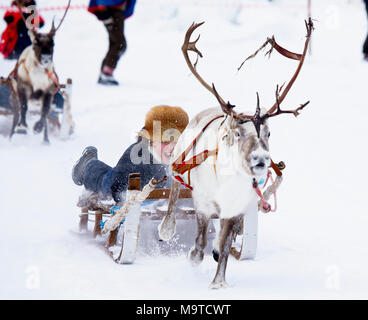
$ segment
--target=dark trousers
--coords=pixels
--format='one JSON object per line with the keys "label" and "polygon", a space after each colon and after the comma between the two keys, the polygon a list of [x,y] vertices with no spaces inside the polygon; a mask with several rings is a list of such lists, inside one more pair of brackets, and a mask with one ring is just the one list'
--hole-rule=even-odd
{"label": "dark trousers", "polygon": [[365,54],[368,58],[368,33],[367,36],[363,46],[363,50],[364,56]]}
{"label": "dark trousers", "polygon": [[[367,36],[363,46],[363,51],[364,55],[368,56],[368,33]],[[365,2],[367,14],[368,16],[368,0],[365,0]]]}
{"label": "dark trousers", "polygon": [[109,9],[111,13],[111,17],[112,19],[111,23],[105,24],[109,37],[109,48],[107,53],[102,63],[102,68],[105,66],[115,69],[120,58],[125,52],[127,47],[127,43],[124,34],[124,14],[122,10],[116,9]]}
{"label": "dark trousers", "polygon": [[104,196],[111,196],[111,192],[112,176],[113,168],[112,168],[103,162],[98,160],[92,160],[88,162],[84,172],[84,185],[86,189],[98,193],[102,194]]}

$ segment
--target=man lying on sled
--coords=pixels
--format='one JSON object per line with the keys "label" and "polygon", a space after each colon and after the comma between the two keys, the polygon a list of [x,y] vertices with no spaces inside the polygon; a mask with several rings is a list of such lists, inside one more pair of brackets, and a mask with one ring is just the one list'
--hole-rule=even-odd
{"label": "man lying on sled", "polygon": [[[189,120],[186,112],[179,107],[161,106],[155,106],[147,113],[144,127],[139,133],[137,141],[126,150],[115,167],[111,167],[103,162],[97,159],[97,149],[92,146],[87,147],[83,152],[80,158],[73,167],[72,176],[74,183],[81,186],[83,185],[87,191],[97,193],[101,199],[109,199],[111,196],[118,205],[125,199],[124,194],[128,187],[129,173],[140,173],[141,181],[142,186],[146,185],[152,178],[160,179],[164,176],[168,176],[168,166],[172,152],[180,135],[187,125]],[[162,188],[170,188],[169,181],[163,182],[157,187]]]}

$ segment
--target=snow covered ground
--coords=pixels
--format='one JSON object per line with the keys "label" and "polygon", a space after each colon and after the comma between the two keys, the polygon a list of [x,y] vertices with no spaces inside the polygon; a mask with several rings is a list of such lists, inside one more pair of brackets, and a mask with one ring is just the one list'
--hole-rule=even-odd
{"label": "snow covered ground", "polygon": [[[134,265],[116,265],[96,244],[96,240],[76,236],[79,210],[75,205],[81,189],[72,183],[71,168],[86,145],[98,147],[100,159],[114,165],[143,124],[146,111],[156,104],[180,105],[191,115],[216,104],[216,100],[191,77],[180,50],[186,28],[194,21],[207,21],[200,29],[201,39],[198,46],[205,56],[199,63],[200,73],[240,110],[254,110],[258,90],[263,107],[273,104],[275,87],[292,77],[296,64],[274,54],[269,61],[260,55],[239,72],[235,72],[242,60],[273,34],[280,43],[293,51],[301,52],[305,36],[306,0],[249,1],[203,0],[138,0],[135,14],[126,23],[128,50],[115,74],[122,84],[116,89],[96,85],[100,63],[107,46],[107,38],[103,26],[95,17],[84,10],[71,10],[56,37],[55,66],[61,80],[71,77],[74,82],[72,104],[77,131],[68,142],[52,138],[50,146],[41,145],[42,136],[15,137],[10,143],[6,136],[0,135],[0,298],[5,299],[362,299],[368,299],[368,247],[367,172],[365,160],[367,156],[366,127],[368,118],[367,91],[368,63],[362,61],[361,48],[368,27],[362,0],[314,0],[312,11],[316,29],[312,41],[312,55],[307,57],[303,70],[284,104],[291,107],[310,99],[311,103],[297,119],[285,116],[272,120],[270,141],[272,158],[286,162],[285,178],[278,195],[278,212],[274,214],[260,214],[258,255],[254,261],[237,261],[230,257],[227,272],[228,289],[215,291],[209,290],[208,285],[215,274],[216,264],[209,254],[201,265],[192,269],[184,253],[175,256],[139,255]],[[0,60],[0,74],[4,76],[13,68],[14,62]],[[48,30],[53,15],[61,16],[62,12],[42,11],[48,23],[44,29]],[[40,7],[60,4],[60,0],[37,0]],[[73,4],[87,4],[88,0],[74,0]],[[234,196],[241,196],[241,190],[234,190]],[[10,0],[0,0],[1,5],[9,4]],[[6,120],[0,117],[0,125],[6,125]],[[0,30],[6,25],[0,21]]]}

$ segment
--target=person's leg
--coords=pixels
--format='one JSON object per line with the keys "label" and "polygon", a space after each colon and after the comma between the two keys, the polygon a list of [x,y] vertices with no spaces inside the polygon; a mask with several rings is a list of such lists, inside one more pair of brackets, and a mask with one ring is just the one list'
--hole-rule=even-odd
{"label": "person's leg", "polygon": [[113,73],[117,65],[120,58],[126,50],[127,46],[126,40],[124,34],[124,18],[123,11],[115,9],[111,11],[112,18],[111,22],[105,25],[108,32],[109,38],[109,49],[102,63],[101,72],[100,83],[104,82],[103,80],[107,80],[106,82],[110,82],[108,80],[111,80],[111,83],[105,83],[108,84],[118,84],[116,80],[113,77]]}
{"label": "person's leg", "polygon": [[55,107],[61,110],[63,109],[64,105],[64,99],[61,93],[60,92],[59,90],[54,96],[52,101],[52,105],[53,104],[57,106]]}
{"label": "person's leg", "polygon": [[124,34],[124,15],[122,10],[115,9],[111,11],[112,19],[112,23],[107,25],[106,26],[109,36],[109,49],[104,60],[102,64],[102,69],[106,66],[112,69],[115,69],[120,58],[126,50],[127,46],[126,40]]}
{"label": "person's leg", "polygon": [[368,33],[367,36],[363,46],[363,51],[364,57],[367,61],[368,57]]}
{"label": "person's leg", "polygon": [[97,150],[96,148],[92,146],[88,146],[88,147],[84,149],[82,155],[78,160],[73,167],[72,172],[72,178],[75,184],[80,186],[84,184],[84,174],[86,167],[89,162],[90,161],[94,159],[97,160]]}
{"label": "person's leg", "polygon": [[[363,51],[364,57],[367,61],[368,59],[368,33],[365,41],[363,45]],[[368,0],[365,0],[366,10],[368,16]]]}
{"label": "person's leg", "polygon": [[95,159],[88,162],[84,171],[83,178],[83,183],[86,189],[97,193],[101,193],[105,195],[109,195],[109,188],[105,185],[109,183],[106,180],[110,174],[112,168],[103,162]]}

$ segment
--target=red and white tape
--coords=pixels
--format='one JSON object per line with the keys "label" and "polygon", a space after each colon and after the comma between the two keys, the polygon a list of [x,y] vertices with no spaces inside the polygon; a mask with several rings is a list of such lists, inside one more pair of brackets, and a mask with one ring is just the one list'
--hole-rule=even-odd
{"label": "red and white tape", "polygon": [[[157,6],[161,5],[183,7],[223,7],[253,9],[262,9],[269,8],[272,4],[264,3],[240,3],[239,1],[231,2],[217,2],[205,1],[193,3],[190,2],[186,3],[185,1],[180,3],[177,1],[168,1],[148,2],[141,0],[139,5],[146,6]],[[282,3],[282,8],[299,8],[304,7],[307,5],[305,1],[294,2],[293,0],[288,3]],[[66,8],[65,4],[61,6],[38,7],[38,12],[57,11],[64,11]],[[78,5],[71,5],[69,10],[87,10],[88,6],[83,4]],[[4,5],[0,5],[0,10],[17,10],[17,8]]]}
{"label": "red and white tape", "polygon": [[[67,6],[63,5],[65,6],[58,6],[42,7],[38,7],[37,10],[41,12],[44,11],[65,11]],[[79,10],[81,9],[86,10],[88,6],[84,5],[71,5],[69,9],[70,10]],[[5,10],[3,11],[12,10],[18,11],[17,7],[13,7],[2,5],[0,5],[0,10]]]}

